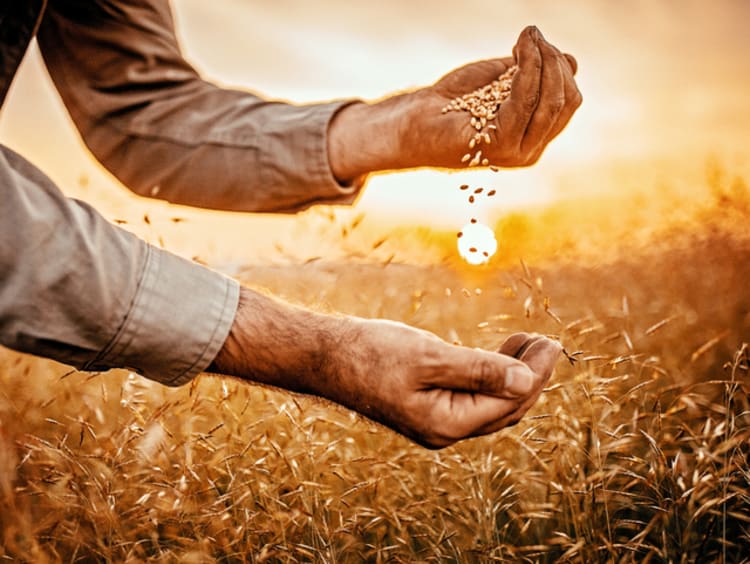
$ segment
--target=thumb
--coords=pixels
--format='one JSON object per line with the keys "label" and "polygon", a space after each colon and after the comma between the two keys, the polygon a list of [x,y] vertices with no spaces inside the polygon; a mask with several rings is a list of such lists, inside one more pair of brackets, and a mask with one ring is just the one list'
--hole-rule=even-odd
{"label": "thumb", "polygon": [[541,377],[544,383],[549,379],[554,369],[556,363],[562,351],[562,345],[558,342],[548,338],[542,337],[532,342],[520,356],[520,360],[530,367],[533,372]]}
{"label": "thumb", "polygon": [[522,397],[528,395],[539,386],[541,378],[522,363],[507,366],[505,370],[503,386],[503,393],[516,397]]}
{"label": "thumb", "polygon": [[535,374],[528,364],[511,356],[478,349],[456,346],[451,346],[431,373],[430,384],[440,388],[471,393],[477,393],[507,399],[514,399],[528,395],[541,384],[541,377]]}

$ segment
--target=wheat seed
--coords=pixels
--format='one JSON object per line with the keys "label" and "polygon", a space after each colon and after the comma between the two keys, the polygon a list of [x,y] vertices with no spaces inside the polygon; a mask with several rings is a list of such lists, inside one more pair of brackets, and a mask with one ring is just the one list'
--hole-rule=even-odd
{"label": "wheat seed", "polygon": [[[515,65],[510,67],[495,80],[484,86],[466,94],[453,98],[442,110],[443,114],[453,111],[464,111],[470,113],[469,126],[476,130],[468,141],[468,152],[461,157],[461,162],[470,167],[481,165],[497,172],[498,168],[491,165],[488,157],[482,155],[482,150],[477,150],[478,146],[483,143],[488,146],[492,141],[489,131],[498,129],[496,125],[490,122],[495,119],[501,105],[510,95],[512,79],[518,69]],[[476,196],[482,193],[484,189],[479,187],[468,198],[469,204],[475,204]],[[460,186],[461,191],[470,189],[466,183]],[[486,196],[491,196],[497,193],[493,189]],[[464,235],[460,231],[456,236],[460,238]],[[476,219],[472,218],[471,223],[476,223]],[[472,248],[470,252],[478,252]],[[485,251],[484,256],[489,256]]]}
{"label": "wheat seed", "polygon": [[[453,111],[465,111],[471,115],[469,122],[470,126],[477,131],[468,143],[470,149],[474,149],[481,141],[487,144],[491,143],[491,137],[485,129],[496,129],[496,125],[489,122],[495,119],[500,106],[510,95],[512,80],[517,70],[517,66],[513,65],[495,80],[488,84],[473,91],[453,99],[442,109],[442,113]],[[469,167],[481,164],[485,166],[489,166],[489,159],[475,156],[469,163]],[[464,156],[461,162],[467,162],[471,157]]]}

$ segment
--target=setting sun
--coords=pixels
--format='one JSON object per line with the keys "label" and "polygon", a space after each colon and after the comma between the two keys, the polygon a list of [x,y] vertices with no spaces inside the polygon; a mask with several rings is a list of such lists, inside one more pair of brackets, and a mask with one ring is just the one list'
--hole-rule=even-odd
{"label": "setting sun", "polygon": [[457,245],[460,256],[468,263],[474,265],[478,265],[487,263],[497,250],[497,243],[494,232],[486,225],[477,221],[476,218],[467,223],[458,234],[458,238]]}

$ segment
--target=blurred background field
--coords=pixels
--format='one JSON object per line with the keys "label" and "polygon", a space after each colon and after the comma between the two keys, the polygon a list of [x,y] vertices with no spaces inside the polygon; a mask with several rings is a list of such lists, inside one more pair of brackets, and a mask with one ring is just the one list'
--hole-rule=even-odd
{"label": "blurred background field", "polygon": [[[539,402],[517,427],[439,451],[427,451],[349,412],[318,400],[208,376],[173,391],[123,371],[90,375],[0,348],[0,558],[15,561],[490,562],[743,562],[750,553],[750,406],[747,399],[750,382],[750,107],[746,104],[750,75],[750,37],[742,30],[750,5],[740,0],[703,2],[562,3],[463,3],[461,11],[444,2],[316,3],[314,8],[290,1],[173,1],[181,39],[189,56],[207,75],[222,82],[301,102],[344,96],[370,98],[431,81],[467,60],[507,54],[522,26],[535,22],[552,42],[578,56],[584,106],[533,169],[492,173],[420,171],[374,176],[353,208],[318,207],[291,217],[203,212],[132,197],[86,155],[45,76],[36,54],[28,58],[0,119],[0,139],[39,164],[70,196],[83,198],[145,239],[314,309],[404,321],[468,346],[495,349],[510,332],[533,331],[557,336],[568,352]],[[500,248],[488,265],[471,268],[456,255],[456,232],[473,214],[494,228]],[[469,207],[457,188],[463,181],[498,189],[493,206]]]}
{"label": "blurred background field", "polygon": [[[238,276],[288,299],[319,309],[402,320],[468,346],[495,348],[510,333],[525,329],[559,336],[573,362],[562,360],[552,383],[525,420],[512,429],[432,453],[353,414],[322,402],[205,375],[183,389],[169,390],[122,371],[93,376],[3,350],[0,359],[0,495],[3,557],[36,561],[94,560],[355,562],[360,561],[731,561],[743,561],[750,550],[749,382],[750,280],[750,199],[743,180],[727,178],[705,202],[656,225],[642,206],[620,207],[613,222],[609,204],[564,207],[509,217],[496,228],[508,245],[518,240],[525,262],[510,260],[480,268],[463,266],[453,251],[454,234],[433,233],[423,243],[428,253],[443,248],[446,258],[429,266],[384,259],[246,265]],[[417,248],[418,233],[408,233],[411,247]],[[566,227],[563,239],[548,226]]]}

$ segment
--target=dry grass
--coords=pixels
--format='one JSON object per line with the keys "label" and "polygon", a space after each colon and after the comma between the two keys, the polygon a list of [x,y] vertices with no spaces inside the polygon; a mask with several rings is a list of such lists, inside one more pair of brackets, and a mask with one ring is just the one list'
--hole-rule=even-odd
{"label": "dry grass", "polygon": [[[248,266],[242,276],[295,301],[319,308],[402,320],[472,346],[494,348],[510,331],[531,330],[558,335],[576,363],[561,362],[553,383],[526,419],[513,429],[436,452],[427,451],[346,411],[313,400],[249,386],[239,381],[204,377],[184,389],[170,390],[120,371],[105,375],[67,374],[65,367],[4,351],[0,355],[0,558],[38,562],[90,560],[349,562],[367,561],[685,562],[744,561],[750,553],[750,406],[748,402],[750,339],[750,204],[743,184],[715,188],[712,201],[655,228],[640,205],[609,220],[601,207],[572,208],[501,220],[501,240],[522,246],[523,266],[510,252],[484,269],[465,269],[451,259],[435,267],[412,267],[401,264],[336,264],[319,261],[297,266]],[[564,241],[549,234],[559,228],[568,233]],[[445,234],[445,244],[453,246],[455,234]]]}

